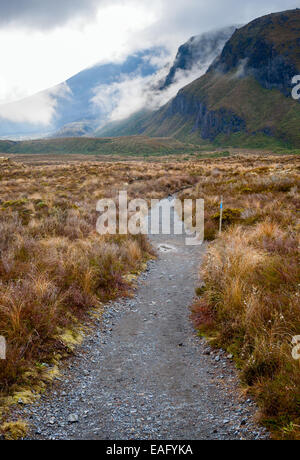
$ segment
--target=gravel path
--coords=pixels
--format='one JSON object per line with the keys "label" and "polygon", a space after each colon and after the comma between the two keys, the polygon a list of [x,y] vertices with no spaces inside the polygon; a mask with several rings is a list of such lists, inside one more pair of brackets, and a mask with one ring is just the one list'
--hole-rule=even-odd
{"label": "gravel path", "polygon": [[68,360],[53,388],[36,403],[23,409],[32,428],[30,439],[99,439],[112,440],[151,439],[155,440],[240,439],[267,439],[267,433],[252,420],[257,408],[253,402],[239,397],[238,380],[233,364],[224,352],[210,350],[204,340],[197,337],[189,319],[189,306],[193,299],[198,270],[205,247],[185,246],[183,236],[152,236],[152,242],[158,249],[159,259],[149,262],[147,272],[139,278],[134,298],[121,300],[108,304],[102,320],[97,323],[92,333],[77,350],[75,356]]}

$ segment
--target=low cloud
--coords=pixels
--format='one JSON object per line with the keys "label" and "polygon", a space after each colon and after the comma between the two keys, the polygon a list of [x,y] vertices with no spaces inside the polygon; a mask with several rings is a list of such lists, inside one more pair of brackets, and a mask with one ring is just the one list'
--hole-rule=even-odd
{"label": "low cloud", "polygon": [[71,96],[71,91],[67,84],[65,83],[53,88],[47,91],[41,92],[20,101],[5,104],[0,106],[0,119],[16,123],[26,123],[39,126],[50,126],[55,116],[59,98],[67,98]]}
{"label": "low cloud", "polygon": [[[2,44],[1,55],[0,100],[8,102],[18,98],[22,98],[63,81],[80,71],[98,62],[114,61],[139,50],[162,45],[174,54],[178,47],[190,37],[211,29],[234,23],[246,23],[258,16],[283,9],[282,0],[246,0],[242,2],[235,0],[161,0],[119,0],[0,0],[0,40]],[[299,0],[286,0],[283,8],[292,8],[298,6]]]}
{"label": "low cloud", "polygon": [[116,82],[110,85],[102,85],[94,90],[95,94],[92,99],[92,103],[101,110],[102,113],[106,114],[107,120],[120,120],[143,108],[147,98],[146,94],[144,92],[150,82],[151,77],[144,78],[140,76],[136,76],[131,78],[124,78],[122,81]]}
{"label": "low cloud", "polygon": [[245,77],[246,75],[246,68],[249,60],[250,59],[246,58],[239,61],[238,67],[234,75],[233,74],[233,78],[240,79]]}
{"label": "low cloud", "polygon": [[154,110],[158,109],[175,97],[179,90],[204,74],[221,48],[209,53],[204,53],[205,59],[198,62],[189,70],[178,69],[175,74],[173,81],[171,85],[162,90],[159,89],[165,80],[170,69],[166,64],[166,56],[153,59],[161,59],[160,63],[162,67],[156,74],[148,77],[143,77],[138,74],[122,77],[119,81],[109,85],[102,85],[94,89],[94,95],[91,101],[94,105],[100,109],[102,113],[106,113],[106,122],[113,121],[120,121],[143,109]]}
{"label": "low cloud", "polygon": [[107,113],[107,121],[118,121],[126,118],[142,109],[156,110],[168,102],[171,98],[175,97],[180,88],[190,83],[201,76],[206,70],[208,65],[204,65],[200,67],[196,66],[191,71],[184,71],[180,70],[176,74],[174,83],[164,90],[159,90],[159,85],[162,81],[162,74],[166,75],[165,71],[159,71],[156,75],[144,78],[139,75],[133,77],[125,78],[111,85],[100,86],[94,90],[95,94],[92,99],[92,103],[99,107],[101,111]]}

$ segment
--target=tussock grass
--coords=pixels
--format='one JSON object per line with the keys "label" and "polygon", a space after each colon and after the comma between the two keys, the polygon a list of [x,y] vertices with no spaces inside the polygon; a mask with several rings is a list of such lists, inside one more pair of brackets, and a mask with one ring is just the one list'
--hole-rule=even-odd
{"label": "tussock grass", "polygon": [[170,164],[167,172],[165,165],[153,165],[140,162],[121,163],[79,162],[32,166],[1,158],[0,165],[0,332],[7,340],[7,359],[0,362],[0,401],[10,395],[19,394],[24,385],[34,389],[39,378],[44,378],[45,365],[54,367],[58,358],[70,350],[70,344],[77,341],[76,327],[89,319],[88,312],[103,302],[128,293],[128,272],[138,273],[139,268],[152,251],[145,236],[101,236],[96,233],[96,201],[102,197],[115,198],[119,190],[127,190],[130,198],[151,195],[160,198],[182,186],[195,184],[195,179],[180,169],[175,171],[176,164]]}
{"label": "tussock grass", "polygon": [[[89,308],[128,292],[128,272],[136,273],[140,264],[151,251],[147,240],[141,236],[101,236],[96,233],[96,201],[101,198],[115,198],[119,190],[127,190],[129,198],[161,198],[180,190],[179,198],[205,198],[205,237],[210,243],[201,272],[205,285],[197,290],[198,298],[192,308],[192,317],[198,329],[214,338],[215,345],[223,347],[233,353],[244,383],[255,396],[260,405],[262,419],[276,433],[276,437],[299,438],[300,363],[292,358],[291,338],[300,333],[299,278],[299,161],[297,156],[235,155],[223,158],[175,160],[167,162],[118,161],[112,162],[81,162],[28,165],[0,159],[0,333],[8,340],[8,359],[0,362],[0,395],[18,394],[24,383],[35,389],[35,379],[45,372],[45,364],[51,366],[69,349],[67,343],[77,342],[76,327],[86,321]],[[218,236],[219,202],[222,194],[224,202],[223,234]]]}
{"label": "tussock grass", "polygon": [[21,420],[17,420],[19,421],[4,423],[0,428],[2,432],[5,439],[5,440],[16,441],[14,440],[19,440],[25,437],[27,433],[28,429],[28,425],[24,422]]}
{"label": "tussock grass", "polygon": [[[197,184],[195,193],[206,193],[208,239],[216,238],[209,246],[200,272],[206,288],[200,292],[201,297],[196,300],[192,308],[192,317],[197,328],[212,338],[212,343],[227,350],[234,355],[241,374],[242,381],[256,398],[261,408],[261,418],[277,438],[300,439],[300,362],[292,358],[292,337],[300,334],[300,312],[299,223],[299,160],[295,158],[258,158],[235,162],[225,162],[219,174],[211,174],[211,170],[203,171],[203,180]],[[219,215],[212,212],[219,195],[223,195],[225,207],[224,232],[220,237],[217,231]]]}

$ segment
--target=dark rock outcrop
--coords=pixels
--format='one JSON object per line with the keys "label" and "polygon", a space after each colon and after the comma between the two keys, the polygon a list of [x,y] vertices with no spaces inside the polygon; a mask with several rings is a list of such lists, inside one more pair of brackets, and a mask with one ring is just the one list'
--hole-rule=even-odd
{"label": "dark rock outcrop", "polygon": [[[130,134],[145,134],[151,136],[172,136],[186,140],[202,140],[224,142],[230,145],[271,145],[274,139],[276,145],[285,145],[300,147],[300,104],[291,97],[292,77],[300,73],[300,9],[295,9],[258,18],[247,25],[236,30],[205,74],[180,90],[174,99],[157,111],[142,115],[136,123],[130,125]],[[194,38],[180,48],[175,62],[164,85],[171,83],[178,69],[186,70],[190,66],[196,51]],[[204,57],[206,48],[200,46],[199,49]],[[231,136],[240,132],[242,136]]]}
{"label": "dark rock outcrop", "polygon": [[232,37],[226,44],[220,56],[211,66],[209,71],[215,70],[226,74],[236,68],[239,77],[252,76],[266,89],[277,89],[287,96],[290,96],[292,77],[300,73],[300,9],[273,14],[254,20],[249,24],[235,31]]}
{"label": "dark rock outcrop", "polygon": [[225,134],[229,135],[246,129],[246,124],[244,120],[233,112],[233,111],[222,108],[218,110],[209,110],[205,102],[198,101],[198,98],[192,97],[187,97],[184,92],[179,92],[177,96],[170,104],[166,113],[166,117],[170,116],[179,115],[185,118],[191,118],[193,125],[192,132],[198,131],[203,139],[212,141],[220,134]]}

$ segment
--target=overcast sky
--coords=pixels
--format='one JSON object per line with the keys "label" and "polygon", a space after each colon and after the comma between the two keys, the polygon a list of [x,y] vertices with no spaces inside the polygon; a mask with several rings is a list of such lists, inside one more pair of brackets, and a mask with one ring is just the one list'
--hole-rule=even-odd
{"label": "overcast sky", "polygon": [[60,83],[81,70],[98,62],[103,62],[120,60],[133,51],[155,45],[164,45],[174,54],[177,47],[191,36],[206,31],[227,25],[246,23],[259,16],[272,12],[295,8],[299,5],[299,1],[287,0],[283,1],[271,0],[114,0],[0,0],[0,51],[1,59],[0,82],[0,103],[17,100]]}

